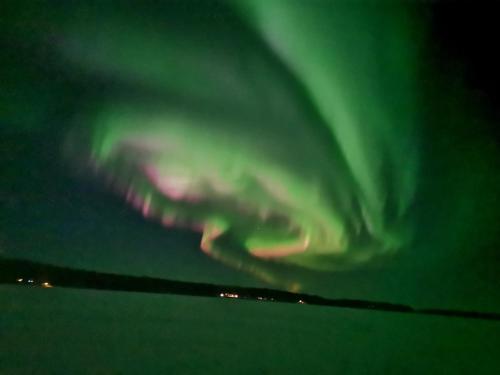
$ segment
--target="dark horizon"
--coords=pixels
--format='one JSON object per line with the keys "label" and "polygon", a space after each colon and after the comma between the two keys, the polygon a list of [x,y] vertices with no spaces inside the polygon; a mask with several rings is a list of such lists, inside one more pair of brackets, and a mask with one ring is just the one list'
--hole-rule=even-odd
{"label": "dark horizon", "polygon": [[500,313],[482,312],[453,310],[438,308],[416,308],[397,303],[348,299],[331,299],[303,293],[297,293],[265,288],[243,287],[181,281],[141,276],[133,276],[76,269],[23,260],[0,257],[0,284],[13,284],[29,286],[50,288],[55,287],[112,291],[166,294],[219,298],[228,298],[268,302],[305,304],[312,305],[400,313],[405,313],[475,319],[500,321]]}

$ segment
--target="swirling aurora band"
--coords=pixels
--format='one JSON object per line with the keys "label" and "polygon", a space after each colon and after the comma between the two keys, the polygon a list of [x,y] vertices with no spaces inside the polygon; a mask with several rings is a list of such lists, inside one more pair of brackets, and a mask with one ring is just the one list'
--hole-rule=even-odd
{"label": "swirling aurora band", "polygon": [[159,34],[139,23],[122,31],[126,20],[117,13],[106,19],[106,27],[90,27],[74,19],[61,46],[65,59],[93,72],[140,84],[141,90],[113,93],[78,118],[83,128],[90,129],[89,154],[98,174],[109,176],[130,203],[147,216],[168,226],[187,226],[202,232],[201,249],[213,257],[272,280],[259,270],[259,263],[278,262],[319,270],[341,269],[404,248],[411,239],[412,224],[408,217],[415,192],[418,165],[416,75],[418,53],[407,14],[394,6],[391,10],[357,6],[345,7],[327,3],[263,1],[228,3],[235,8],[227,25],[215,22],[186,31],[189,26],[176,24]]}

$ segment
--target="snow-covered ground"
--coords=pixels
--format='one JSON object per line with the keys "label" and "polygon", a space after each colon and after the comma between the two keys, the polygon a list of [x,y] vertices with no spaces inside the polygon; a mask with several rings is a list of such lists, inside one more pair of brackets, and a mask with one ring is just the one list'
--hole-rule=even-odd
{"label": "snow-covered ground", "polygon": [[452,318],[432,317],[298,305],[190,297],[130,293],[20,287],[0,285],[0,374],[278,374],[357,374],[370,373],[393,374],[445,374],[500,373],[500,323]]}

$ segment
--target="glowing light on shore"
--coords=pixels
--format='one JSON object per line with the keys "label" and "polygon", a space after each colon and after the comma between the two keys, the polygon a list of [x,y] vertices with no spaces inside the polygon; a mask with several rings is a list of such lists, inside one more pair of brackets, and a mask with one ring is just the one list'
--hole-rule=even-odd
{"label": "glowing light on shore", "polygon": [[239,295],[235,293],[222,293],[221,292],[220,297],[225,298],[239,298]]}

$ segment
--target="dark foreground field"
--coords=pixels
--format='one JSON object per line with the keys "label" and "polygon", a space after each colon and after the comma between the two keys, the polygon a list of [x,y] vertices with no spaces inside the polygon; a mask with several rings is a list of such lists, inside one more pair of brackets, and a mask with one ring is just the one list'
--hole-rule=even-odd
{"label": "dark foreground field", "polygon": [[232,300],[228,299],[51,288],[35,288],[1,285],[0,290],[0,374],[124,374],[147,373],[219,374],[336,373],[452,373],[457,374],[498,373],[500,366],[498,351],[500,344],[500,326],[499,322],[331,308],[327,307]]}

